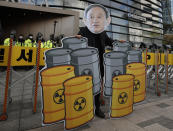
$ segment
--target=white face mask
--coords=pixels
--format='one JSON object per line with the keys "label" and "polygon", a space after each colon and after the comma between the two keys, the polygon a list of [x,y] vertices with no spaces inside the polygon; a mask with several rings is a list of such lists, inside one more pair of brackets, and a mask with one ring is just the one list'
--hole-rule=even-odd
{"label": "white face mask", "polygon": [[86,18],[84,18],[84,22],[87,27],[92,33],[97,34],[102,33],[107,27],[110,23],[110,18],[111,17],[107,18],[106,17],[105,11],[102,8],[98,7],[94,7],[88,11],[87,14]]}

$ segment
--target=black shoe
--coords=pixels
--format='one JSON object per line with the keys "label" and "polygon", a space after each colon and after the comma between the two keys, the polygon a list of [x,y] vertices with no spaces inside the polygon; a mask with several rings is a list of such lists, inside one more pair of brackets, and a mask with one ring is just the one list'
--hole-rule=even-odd
{"label": "black shoe", "polygon": [[105,114],[99,109],[101,108],[95,110],[95,115],[101,118],[105,118]]}

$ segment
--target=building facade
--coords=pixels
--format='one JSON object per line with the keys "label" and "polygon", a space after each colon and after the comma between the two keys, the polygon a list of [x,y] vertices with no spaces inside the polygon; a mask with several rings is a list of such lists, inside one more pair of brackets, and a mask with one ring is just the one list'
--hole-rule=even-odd
{"label": "building facade", "polygon": [[172,19],[171,18],[173,17],[171,11],[173,7],[171,7],[171,3],[173,3],[173,1],[171,0],[162,0],[163,14],[163,23],[167,24],[171,24],[172,23]]}
{"label": "building facade", "polygon": [[134,42],[155,43],[162,43],[163,37],[163,26],[162,7],[161,0],[37,0],[33,3],[32,0],[23,0],[23,2],[29,1],[33,4],[37,5],[44,5],[55,8],[59,8],[70,9],[75,10],[80,12],[80,27],[85,25],[82,23],[83,13],[84,10],[89,4],[98,3],[103,5],[109,9],[111,16],[111,23],[107,30],[108,35],[114,39],[131,41]]}

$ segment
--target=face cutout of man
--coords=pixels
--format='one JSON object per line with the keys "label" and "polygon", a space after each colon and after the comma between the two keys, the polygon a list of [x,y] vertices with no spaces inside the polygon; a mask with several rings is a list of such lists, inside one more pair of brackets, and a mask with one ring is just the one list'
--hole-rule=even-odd
{"label": "face cutout of man", "polygon": [[90,9],[89,10],[86,14],[86,16],[84,18],[84,22],[87,27],[92,33],[97,34],[98,34],[104,31],[106,27],[110,24],[111,19],[110,16],[106,17],[106,12],[102,8],[98,6],[95,6]]}

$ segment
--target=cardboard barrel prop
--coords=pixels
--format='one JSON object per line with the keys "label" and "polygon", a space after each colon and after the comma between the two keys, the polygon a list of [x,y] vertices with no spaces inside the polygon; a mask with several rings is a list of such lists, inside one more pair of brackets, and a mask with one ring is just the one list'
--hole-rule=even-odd
{"label": "cardboard barrel prop", "polygon": [[134,103],[136,103],[144,100],[146,95],[145,78],[146,80],[145,73],[145,64],[141,63],[129,63],[131,64],[127,64],[126,67],[126,72],[127,74],[131,74],[135,76],[134,83]]}
{"label": "cardboard barrel prop", "polygon": [[113,88],[112,94],[111,111],[111,117],[116,118],[116,117],[120,117],[130,114],[133,110],[133,86],[134,76],[132,75],[120,75],[113,78],[113,83],[112,90]]}
{"label": "cardboard barrel prop", "polygon": [[104,60],[105,74],[104,95],[109,96],[113,95],[112,94],[112,78],[115,76],[122,75],[120,74],[125,74],[126,72],[127,56],[128,55],[124,52],[117,52],[113,51],[111,52],[105,53],[104,56]]}
{"label": "cardboard barrel prop", "polygon": [[137,62],[141,63],[142,61],[142,51],[140,50],[129,50],[128,52],[127,50],[128,58],[128,63]]}
{"label": "cardboard barrel prop", "polygon": [[46,60],[46,65],[48,68],[59,65],[70,65],[70,63],[71,59],[70,54],[72,50],[70,49],[56,48],[57,49],[52,49],[45,52]]}
{"label": "cardboard barrel prop", "polygon": [[122,42],[124,43],[116,41],[112,43],[113,45],[113,51],[120,51],[125,52],[131,49],[131,45],[127,42]]}
{"label": "cardboard barrel prop", "polygon": [[94,115],[93,100],[93,94],[92,90],[93,86],[92,81],[92,76],[79,76],[70,79],[64,82],[65,92],[65,127],[66,129],[70,129],[78,127],[88,122],[93,119]]}
{"label": "cardboard barrel prop", "polygon": [[42,113],[43,111],[43,122],[44,124],[48,124],[59,121],[64,120],[65,115],[64,106],[64,93],[63,82],[66,80],[75,76],[74,73],[74,67],[70,65],[65,65],[67,66],[57,66],[50,68],[44,69],[41,73],[41,80],[42,90],[43,104],[43,108]]}
{"label": "cardboard barrel prop", "polygon": [[88,46],[88,39],[85,37],[78,38],[74,37],[66,37],[61,40],[61,41],[63,45],[63,48],[69,48],[73,50],[81,48],[87,48]]}
{"label": "cardboard barrel prop", "polygon": [[98,50],[95,48],[80,48],[82,49],[77,49],[72,51],[71,56],[71,66],[72,64],[75,68],[75,74],[76,76],[85,75],[91,75],[93,78],[93,93],[96,94],[100,92],[101,82],[100,70],[99,63],[99,59]]}

